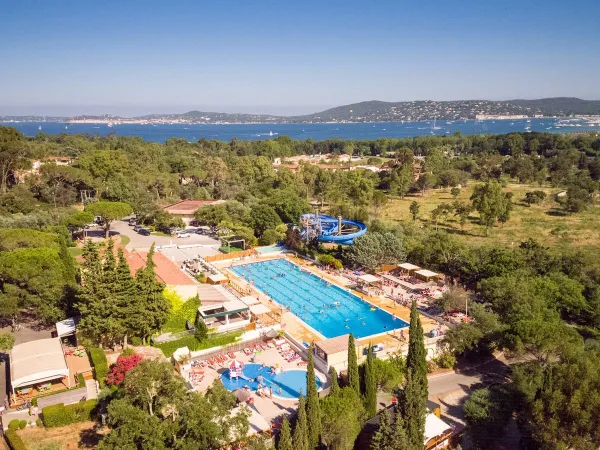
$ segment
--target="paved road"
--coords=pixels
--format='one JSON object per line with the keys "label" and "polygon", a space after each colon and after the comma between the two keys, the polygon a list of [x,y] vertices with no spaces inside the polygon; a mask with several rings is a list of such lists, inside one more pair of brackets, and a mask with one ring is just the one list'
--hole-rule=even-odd
{"label": "paved road", "polygon": [[188,227],[191,232],[191,236],[187,238],[182,238],[151,235],[149,236],[143,236],[133,230],[133,227],[129,226],[127,222],[121,221],[116,221],[111,224],[111,231],[128,236],[132,241],[125,247],[129,250],[134,249],[148,249],[154,241],[157,246],[174,244],[181,245],[196,244],[216,246],[220,244],[219,240],[204,234],[196,234],[196,228],[192,227]]}

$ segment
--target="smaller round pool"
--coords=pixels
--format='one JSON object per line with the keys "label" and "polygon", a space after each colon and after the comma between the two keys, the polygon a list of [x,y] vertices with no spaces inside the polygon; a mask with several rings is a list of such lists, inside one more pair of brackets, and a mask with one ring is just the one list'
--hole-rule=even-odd
{"label": "smaller round pool", "polygon": [[[291,399],[299,398],[300,394],[300,390],[306,396],[306,385],[307,371],[300,369],[290,369],[272,376],[270,366],[263,367],[259,364],[245,364],[243,371],[243,377],[230,379],[229,370],[226,370],[221,376],[221,380],[223,384],[228,390],[233,391],[247,386],[253,391],[259,388],[257,379],[259,375],[263,377],[263,386],[272,387],[274,396]],[[317,378],[316,382],[317,390],[321,388],[322,382]]]}

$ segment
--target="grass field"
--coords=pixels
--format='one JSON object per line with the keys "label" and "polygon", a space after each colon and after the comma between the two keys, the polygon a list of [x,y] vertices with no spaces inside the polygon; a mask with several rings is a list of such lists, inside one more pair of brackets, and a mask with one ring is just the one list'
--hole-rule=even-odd
{"label": "grass field", "polygon": [[[510,219],[506,224],[492,228],[487,236],[485,228],[478,224],[478,212],[471,213],[468,221],[462,229],[456,217],[449,215],[446,222],[442,221],[438,222],[438,228],[446,230],[468,243],[482,244],[487,243],[503,243],[510,246],[517,245],[530,237],[537,239],[542,244],[559,248],[574,247],[587,250],[595,250],[600,244],[600,208],[596,206],[590,207],[587,211],[565,216],[553,197],[560,189],[531,185],[511,184],[504,189],[513,193],[513,208]],[[423,197],[419,193],[401,198],[391,198],[378,214],[383,219],[398,221],[413,221],[408,207],[412,201],[417,201],[420,206],[418,224],[435,228],[435,224],[431,219],[431,212],[441,203],[451,203],[455,200],[450,193],[450,189],[428,190]],[[543,190],[548,195],[543,203],[528,207],[523,201],[525,193],[535,190]],[[458,200],[469,203],[475,182],[461,190]]]}

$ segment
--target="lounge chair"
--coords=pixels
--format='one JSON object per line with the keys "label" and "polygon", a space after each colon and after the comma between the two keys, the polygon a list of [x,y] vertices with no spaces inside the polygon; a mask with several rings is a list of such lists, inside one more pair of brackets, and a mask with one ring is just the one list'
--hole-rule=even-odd
{"label": "lounge chair", "polygon": [[301,361],[297,363],[297,366],[307,366],[308,364],[308,362],[306,361]]}
{"label": "lounge chair", "polygon": [[252,354],[252,350],[251,352],[250,348],[246,348],[243,350],[244,354],[248,356]]}
{"label": "lounge chair", "polygon": [[235,354],[232,352],[228,352],[227,354],[229,358],[233,360],[234,358],[235,360]]}

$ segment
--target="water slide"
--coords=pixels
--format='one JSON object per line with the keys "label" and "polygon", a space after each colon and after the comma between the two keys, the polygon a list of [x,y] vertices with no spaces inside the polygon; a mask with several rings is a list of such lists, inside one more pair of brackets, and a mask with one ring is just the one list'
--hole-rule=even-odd
{"label": "water slide", "polygon": [[317,237],[320,242],[343,244],[353,244],[354,240],[366,233],[367,229],[365,224],[358,221],[333,217],[319,214],[302,214],[301,219],[302,227],[301,236],[311,238]]}

